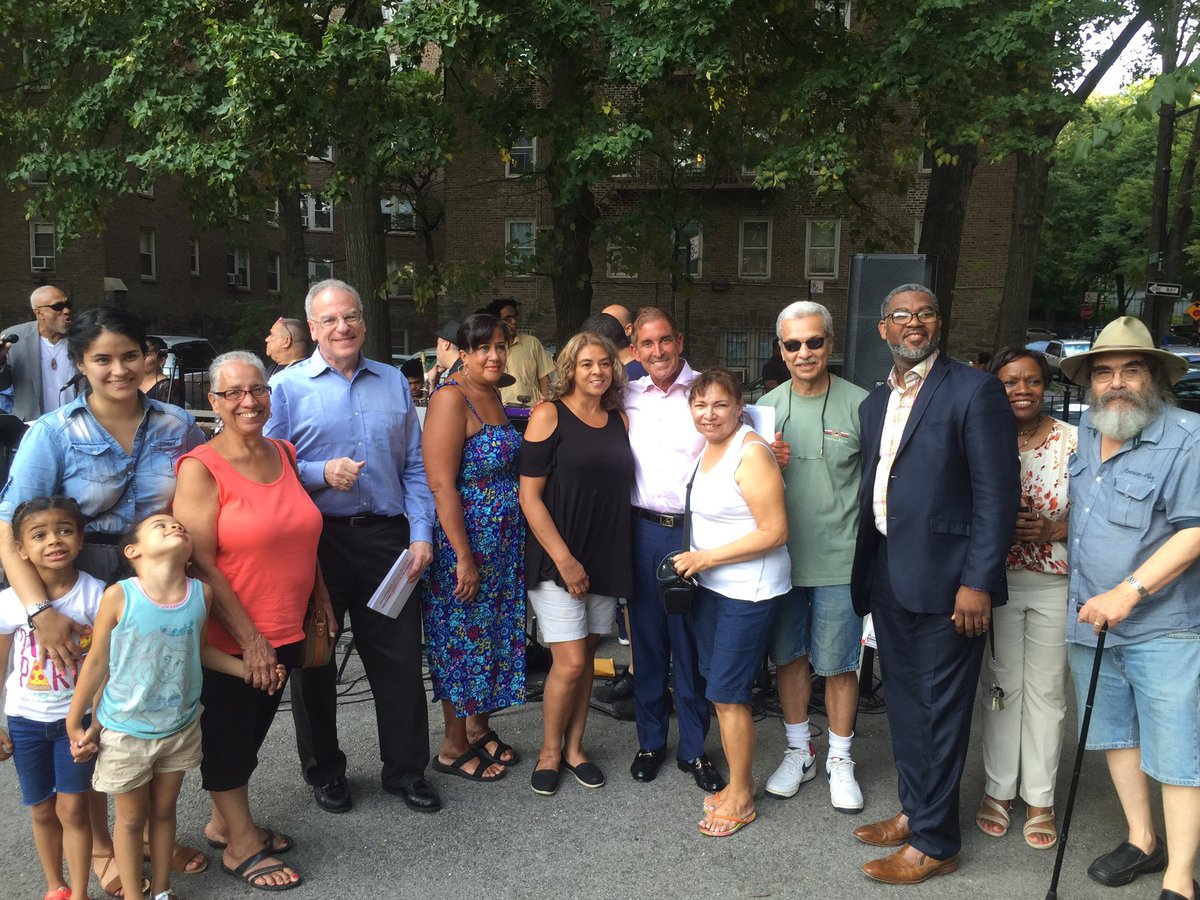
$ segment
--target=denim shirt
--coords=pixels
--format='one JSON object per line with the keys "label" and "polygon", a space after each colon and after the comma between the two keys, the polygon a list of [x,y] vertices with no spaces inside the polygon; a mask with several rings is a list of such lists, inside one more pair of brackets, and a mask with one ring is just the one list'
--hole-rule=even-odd
{"label": "denim shirt", "polygon": [[[406,379],[393,367],[360,356],[359,365],[349,380],[327,364],[318,347],[308,360],[293,365],[273,378],[272,412],[263,434],[290,441],[296,448],[300,480],[324,516],[384,515],[389,516],[407,515],[411,541],[431,542],[435,507],[423,464],[420,424]],[[350,491],[336,491],[323,480],[326,461],[343,457],[366,462]]]}
{"label": "denim shirt", "polygon": [[[1100,462],[1101,436],[1085,411],[1078,430],[1078,451],[1068,460],[1070,507],[1068,550],[1070,566],[1069,598],[1066,641],[1095,647],[1096,637],[1092,625],[1077,623],[1078,612],[1090,598],[1115,588],[1179,530],[1200,527],[1200,415],[1170,407],[1106,461]],[[1128,618],[1109,630],[1105,645],[1114,646],[1136,643],[1176,633],[1200,631],[1200,562],[1194,562],[1180,577],[1137,603]]]}
{"label": "denim shirt", "polygon": [[175,490],[174,460],[206,441],[194,418],[182,409],[140,396],[144,413],[132,445],[130,454],[102,427],[91,412],[84,395],[37,419],[22,438],[0,498],[0,518],[11,524],[17,505],[34,498],[59,494],[75,498],[88,520],[87,533],[121,534],[141,518],[169,506]]}

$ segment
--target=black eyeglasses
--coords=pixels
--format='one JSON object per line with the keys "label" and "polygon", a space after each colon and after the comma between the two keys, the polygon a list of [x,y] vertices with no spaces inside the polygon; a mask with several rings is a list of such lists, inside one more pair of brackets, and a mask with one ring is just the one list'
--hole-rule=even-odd
{"label": "black eyeglasses", "polygon": [[802,346],[806,346],[811,350],[816,350],[820,349],[825,345],[826,337],[822,336],[815,336],[804,340],[791,340],[781,341],[782,347],[789,352],[796,352],[800,350]]}
{"label": "black eyeglasses", "polygon": [[49,309],[59,313],[63,312],[65,310],[73,308],[73,301],[69,300],[65,300],[54,303],[35,307],[35,309]]}
{"label": "black eyeglasses", "polygon": [[246,394],[250,394],[253,398],[258,399],[268,396],[272,393],[272,388],[267,385],[256,385],[248,389],[233,389],[225,391],[210,391],[213,395],[218,396],[229,402],[235,403],[240,401],[244,398]]}
{"label": "black eyeglasses", "polygon": [[933,322],[939,315],[938,311],[930,308],[925,308],[914,314],[907,310],[897,310],[884,317],[890,318],[892,322],[898,325],[905,325],[915,318],[922,323]]}

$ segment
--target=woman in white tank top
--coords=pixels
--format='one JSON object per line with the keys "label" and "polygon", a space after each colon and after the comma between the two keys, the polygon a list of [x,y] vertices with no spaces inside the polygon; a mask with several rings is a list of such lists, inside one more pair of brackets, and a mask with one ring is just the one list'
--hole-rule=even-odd
{"label": "woman in white tank top", "polygon": [[751,771],[755,737],[750,705],[752,685],[766,650],[775,611],[775,601],[791,589],[783,476],[766,441],[741,420],[744,409],[739,383],[727,369],[711,369],[700,374],[691,385],[689,399],[694,424],[706,441],[691,489],[691,551],[676,556],[676,570],[686,576],[696,576],[699,586],[691,613],[696,634],[701,674],[707,679],[706,696],[716,707],[723,748],[730,768],[728,788],[706,798],[700,832],[717,838],[731,835],[756,819]]}

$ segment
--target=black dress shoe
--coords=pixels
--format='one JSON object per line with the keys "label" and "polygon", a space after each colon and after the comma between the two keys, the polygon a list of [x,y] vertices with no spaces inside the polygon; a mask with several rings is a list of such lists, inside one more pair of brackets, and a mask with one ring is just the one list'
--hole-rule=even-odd
{"label": "black dress shoe", "polygon": [[401,782],[386,783],[382,786],[386,792],[401,797],[407,806],[414,811],[431,813],[438,811],[442,808],[442,802],[437,792],[429,782],[423,777],[418,776]]}
{"label": "black dress shoe", "polygon": [[613,703],[631,699],[634,692],[633,677],[626,668],[620,675],[612,679],[608,683],[598,686],[594,693],[595,698],[603,702]]}
{"label": "black dress shoe", "polygon": [[[1177,892],[1163,888],[1160,894],[1159,900],[1188,900]],[[1193,896],[1196,900],[1200,900],[1200,883],[1194,880],[1192,889],[1193,891]]]}
{"label": "black dress shoe", "polygon": [[1094,880],[1101,884],[1112,887],[1127,885],[1142,874],[1160,872],[1166,867],[1166,854],[1163,839],[1155,835],[1155,849],[1149,854],[1144,853],[1141,849],[1128,842],[1123,842],[1113,850],[1097,858],[1088,869],[1088,875]]}
{"label": "black dress shoe", "polygon": [[646,782],[654,781],[665,756],[665,747],[654,750],[639,749],[630,767],[630,772],[635,781]]}
{"label": "black dress shoe", "polygon": [[326,784],[313,787],[314,798],[321,808],[332,813],[344,813],[350,811],[352,807],[352,798],[348,782],[344,776],[339,776]]}
{"label": "black dress shoe", "polygon": [[726,783],[713,765],[707,754],[703,754],[692,761],[677,760],[677,766],[682,771],[691,773],[698,787],[707,793],[714,793],[725,788]]}

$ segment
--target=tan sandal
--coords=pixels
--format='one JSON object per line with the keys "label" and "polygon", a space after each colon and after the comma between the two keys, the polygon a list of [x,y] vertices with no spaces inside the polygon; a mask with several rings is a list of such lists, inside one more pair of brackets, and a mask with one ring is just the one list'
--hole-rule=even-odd
{"label": "tan sandal", "polygon": [[[1000,802],[985,794],[982,799],[976,815],[976,825],[982,832],[990,837],[999,838],[1007,834],[1010,824],[1009,808],[1002,806]],[[998,826],[1001,830],[997,832],[989,831],[980,822],[986,822]]]}
{"label": "tan sandal", "polygon": [[[172,855],[170,873],[186,874],[191,875],[203,873],[209,867],[209,859],[201,850],[176,843]],[[143,841],[143,857],[146,862],[151,861],[150,845]]]}
{"label": "tan sandal", "polygon": [[[124,897],[119,871],[113,854],[105,855],[92,854],[92,869],[104,892],[110,897],[119,898]],[[139,896],[143,896],[150,888],[150,880],[143,877]],[[108,875],[112,869],[112,876]]]}
{"label": "tan sandal", "polygon": [[[1058,842],[1058,835],[1054,821],[1054,812],[1030,816],[1023,827],[1024,838],[1027,845],[1036,850],[1047,850],[1055,847]],[[1031,840],[1032,835],[1041,835],[1052,837],[1051,841],[1042,843]]]}

